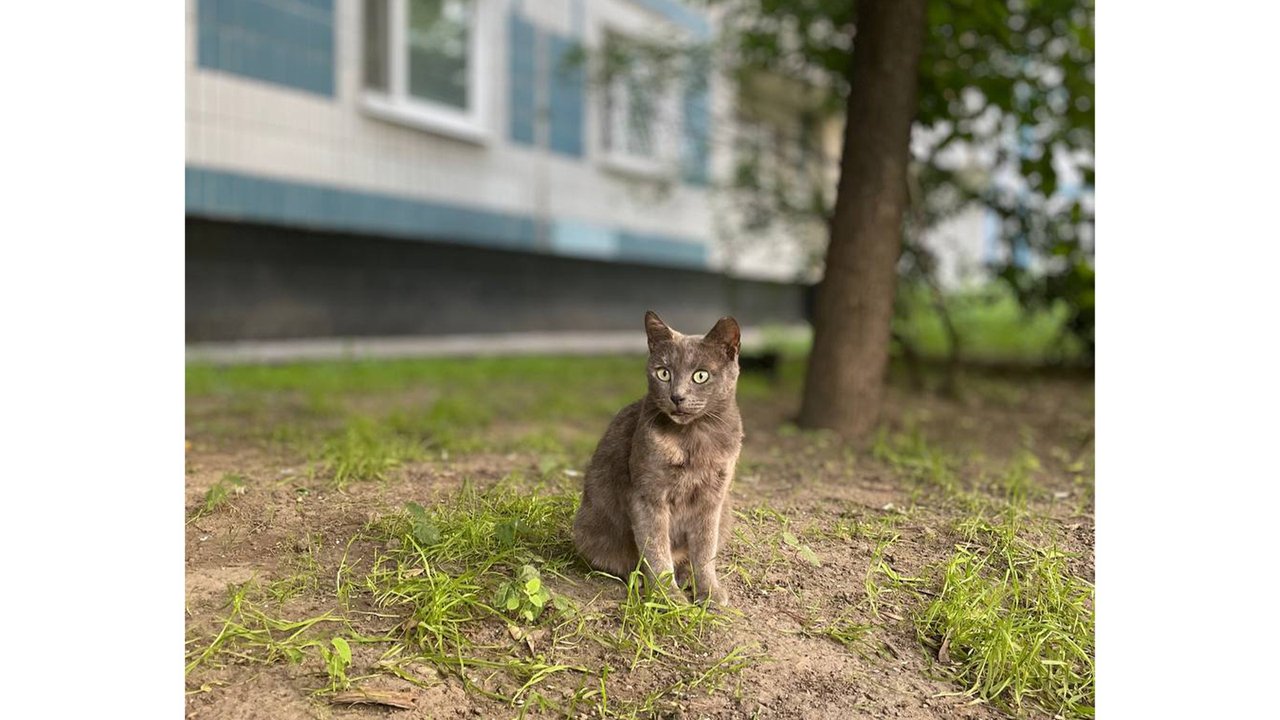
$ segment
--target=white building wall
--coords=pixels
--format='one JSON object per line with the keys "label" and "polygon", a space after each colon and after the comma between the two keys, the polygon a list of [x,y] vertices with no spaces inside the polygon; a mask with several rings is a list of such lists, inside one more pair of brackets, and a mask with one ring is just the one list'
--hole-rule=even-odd
{"label": "white building wall", "polygon": [[[586,148],[584,157],[575,158],[512,142],[509,137],[508,94],[508,16],[513,7],[542,28],[561,33],[573,33],[574,0],[487,0],[498,19],[488,26],[491,74],[484,88],[490,109],[487,142],[479,144],[383,119],[367,112],[361,102],[360,0],[335,0],[335,96],[327,97],[198,66],[197,59],[197,0],[187,0],[186,118],[188,166],[445,203],[632,232],[661,235],[712,245],[712,212],[707,188],[680,183],[672,192],[654,192],[652,183],[612,172],[599,160],[599,105],[590,89],[586,112]],[[641,32],[670,25],[654,13],[624,0],[592,0],[582,3],[583,35],[589,47],[597,47],[605,26]]]}

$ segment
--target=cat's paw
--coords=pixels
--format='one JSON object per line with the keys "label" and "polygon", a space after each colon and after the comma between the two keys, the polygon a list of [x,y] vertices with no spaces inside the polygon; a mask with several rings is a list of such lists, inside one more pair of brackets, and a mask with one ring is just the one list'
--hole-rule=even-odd
{"label": "cat's paw", "polygon": [[729,604],[729,596],[727,592],[723,587],[717,584],[712,586],[706,591],[698,590],[695,595],[699,601],[708,600],[717,605],[727,607]]}

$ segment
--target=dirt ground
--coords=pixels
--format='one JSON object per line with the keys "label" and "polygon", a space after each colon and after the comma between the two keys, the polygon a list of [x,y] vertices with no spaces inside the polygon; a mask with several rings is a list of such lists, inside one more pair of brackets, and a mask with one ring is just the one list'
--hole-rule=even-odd
{"label": "dirt ground", "polygon": [[[849,447],[826,434],[800,432],[788,424],[799,396],[789,387],[741,400],[747,435],[732,498],[740,516],[720,569],[733,606],[699,651],[709,662],[737,651],[743,662],[705,683],[689,682],[689,669],[652,661],[633,668],[610,648],[577,639],[533,645],[510,637],[501,623],[480,619],[468,627],[477,645],[516,656],[536,653],[550,663],[582,668],[552,675],[536,685],[541,697],[561,700],[597,683],[606,664],[610,707],[546,707],[487,695],[479,689],[503,687],[501,678],[487,685],[483,668],[465,675],[437,662],[413,665],[412,678],[382,670],[402,618],[362,597],[341,599],[336,589],[343,566],[366,567],[377,548],[354,538],[380,517],[399,512],[407,502],[446,503],[468,480],[485,489],[516,472],[531,478],[548,476],[544,454],[530,449],[441,453],[399,466],[383,480],[349,482],[341,490],[313,472],[306,454],[259,442],[242,442],[209,428],[236,421],[239,410],[209,398],[189,398],[186,488],[186,616],[189,655],[214,642],[230,612],[230,592],[246,583],[299,577],[300,589],[269,608],[279,618],[342,617],[351,634],[384,640],[354,644],[349,672],[353,687],[391,692],[412,708],[335,703],[321,657],[313,652],[299,662],[238,655],[232,646],[187,672],[188,718],[449,718],[541,716],[599,717],[601,713],[678,718],[1008,718],[1008,712],[966,695],[911,620],[957,541],[956,522],[966,511],[918,473],[869,447]],[[897,437],[919,437],[946,457],[957,488],[978,495],[1000,496],[995,478],[1020,454],[1033,453],[1038,461],[1030,474],[1028,506],[1041,520],[1046,540],[1071,553],[1072,573],[1093,581],[1093,386],[1091,378],[1028,374],[1015,377],[966,376],[960,399],[891,387],[881,445]],[[603,628],[627,591],[621,584],[588,575],[582,568],[546,580],[552,593],[568,598]],[[920,594],[887,591],[871,604],[868,587],[873,562],[882,559],[900,576],[924,578]],[[217,509],[202,513],[210,489],[231,474],[244,480]],[[842,521],[893,528],[895,540],[836,531]],[[857,641],[845,644],[820,631],[838,620],[863,628]],[[550,472],[568,489],[578,481],[581,455]],[[598,417],[562,420],[588,434],[604,430]],[[499,418],[492,432],[523,422],[518,418]],[[326,643],[325,622],[309,630]],[[783,531],[795,542],[776,542]]]}

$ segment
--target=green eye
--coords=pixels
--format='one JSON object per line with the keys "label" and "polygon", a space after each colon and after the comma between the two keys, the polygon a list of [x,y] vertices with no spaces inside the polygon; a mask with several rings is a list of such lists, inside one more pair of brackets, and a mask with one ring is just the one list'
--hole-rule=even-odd
{"label": "green eye", "polygon": [[710,377],[709,371],[699,370],[692,374],[692,379],[694,383],[699,384],[705,383]]}
{"label": "green eye", "polygon": [[655,373],[656,377],[661,381],[666,382],[670,381],[671,377],[671,374],[669,370],[665,368],[658,368]]}

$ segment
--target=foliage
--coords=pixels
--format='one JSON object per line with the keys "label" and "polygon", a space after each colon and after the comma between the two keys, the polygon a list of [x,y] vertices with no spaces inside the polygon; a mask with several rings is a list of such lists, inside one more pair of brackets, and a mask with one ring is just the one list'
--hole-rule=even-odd
{"label": "foliage", "polygon": [[971,518],[961,528],[965,538],[944,566],[941,591],[915,620],[920,637],[937,649],[938,660],[968,688],[967,693],[1015,710],[1031,704],[1059,717],[1092,717],[1094,712],[1094,587],[1070,573],[1066,554],[1054,547],[1041,547],[1029,542],[1011,512],[994,520]]}
{"label": "foliage", "polygon": [[551,597],[550,592],[543,584],[539,571],[531,565],[524,565],[516,578],[499,586],[495,596],[495,607],[527,622],[533,622],[540,616]]}
{"label": "foliage", "polygon": [[195,510],[190,519],[194,521],[213,513],[223,506],[234,496],[241,495],[246,491],[245,480],[244,476],[234,473],[226,473],[208,489],[205,495],[203,504]]}
{"label": "foliage", "polygon": [[332,650],[321,645],[319,649],[330,680],[330,689],[335,691],[346,689],[350,684],[346,671],[352,661],[351,649],[346,640],[340,637],[334,637],[331,642]]}
{"label": "foliage", "polygon": [[[950,321],[963,341],[960,355],[967,360],[1044,362],[1057,361],[1075,361],[1081,359],[1085,348],[1067,329],[1073,310],[1069,303],[1061,301],[1042,309],[1027,310],[1022,308],[1015,294],[1004,284],[994,283],[984,287],[949,294],[946,301]],[[925,288],[914,285],[900,286],[893,332],[913,345],[918,354],[927,357],[945,357],[951,348],[945,321],[935,309],[932,294]]]}
{"label": "foliage", "polygon": [[[918,279],[937,272],[932,248],[922,240],[927,230],[975,204],[993,211],[999,219],[1004,252],[991,263],[994,274],[1011,287],[1024,309],[1047,309],[1062,301],[1070,310],[1064,327],[1083,344],[1086,356],[1093,357],[1093,135],[1094,49],[1092,0],[928,0],[928,31],[920,65],[919,102],[910,193],[913,205],[905,236],[903,272]],[[856,24],[855,4],[846,0],[709,0],[725,9],[726,30],[718,60],[744,90],[740,115],[762,100],[749,95],[759,78],[777,78],[807,90],[795,150],[815,171],[798,177],[787,162],[763,163],[752,146],[740,153],[730,188],[747,198],[738,205],[753,208],[746,229],[761,229],[778,220],[792,225],[805,218],[823,228],[834,204],[834,157],[823,157],[814,137],[815,118],[836,118],[843,111]]]}

